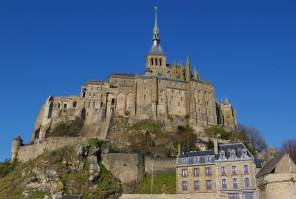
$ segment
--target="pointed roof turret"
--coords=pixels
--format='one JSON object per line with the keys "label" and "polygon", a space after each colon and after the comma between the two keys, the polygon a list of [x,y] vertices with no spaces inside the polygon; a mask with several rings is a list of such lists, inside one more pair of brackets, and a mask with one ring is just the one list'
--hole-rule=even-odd
{"label": "pointed roof turret", "polygon": [[155,15],[154,20],[153,37],[153,43],[152,47],[150,51],[150,55],[151,54],[161,55],[164,54],[160,45],[160,37],[158,24],[158,20],[157,13],[158,7],[155,7]]}
{"label": "pointed roof turret", "polygon": [[186,81],[189,81],[191,76],[190,62],[189,57],[188,55],[186,59],[185,70],[185,75]]}
{"label": "pointed roof turret", "polygon": [[194,68],[194,72],[193,77],[195,80],[199,80],[199,74],[195,66]]}

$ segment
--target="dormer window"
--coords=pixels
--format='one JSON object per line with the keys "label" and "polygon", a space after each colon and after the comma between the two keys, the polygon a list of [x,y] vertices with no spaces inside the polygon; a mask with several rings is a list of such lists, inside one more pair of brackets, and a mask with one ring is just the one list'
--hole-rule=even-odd
{"label": "dormer window", "polygon": [[244,149],[242,151],[242,158],[245,159],[249,156],[247,156],[247,151],[248,150]]}
{"label": "dormer window", "polygon": [[224,160],[225,158],[225,151],[221,150],[220,153],[220,157],[219,158],[220,160]]}
{"label": "dormer window", "polygon": [[235,159],[236,157],[236,155],[235,150],[231,150],[230,153],[230,159]]}

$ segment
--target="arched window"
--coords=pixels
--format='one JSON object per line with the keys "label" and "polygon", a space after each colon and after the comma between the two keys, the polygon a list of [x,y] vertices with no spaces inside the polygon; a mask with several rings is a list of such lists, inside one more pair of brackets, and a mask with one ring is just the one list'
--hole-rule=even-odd
{"label": "arched window", "polygon": [[150,64],[153,65],[153,58],[150,59]]}
{"label": "arched window", "polygon": [[158,59],[156,57],[155,62],[156,67],[158,64]]}
{"label": "arched window", "polygon": [[162,64],[162,59],[160,57],[159,62],[160,67]]}
{"label": "arched window", "polygon": [[111,101],[111,105],[114,105],[115,104],[115,100],[114,97]]}
{"label": "arched window", "polygon": [[61,103],[59,101],[58,103],[58,108],[62,107],[61,106]]}
{"label": "arched window", "polygon": [[144,96],[144,100],[146,100],[146,93]]}
{"label": "arched window", "polygon": [[75,100],[73,103],[73,108],[76,108],[77,104],[77,102]]}

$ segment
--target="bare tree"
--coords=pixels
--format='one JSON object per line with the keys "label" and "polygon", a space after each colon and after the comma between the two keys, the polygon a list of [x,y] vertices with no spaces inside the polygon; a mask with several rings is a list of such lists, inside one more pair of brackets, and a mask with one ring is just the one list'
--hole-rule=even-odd
{"label": "bare tree", "polygon": [[282,145],[282,151],[288,154],[289,154],[289,156],[294,160],[292,161],[296,162],[296,139],[289,139],[285,141],[284,141]]}
{"label": "bare tree", "polygon": [[256,152],[260,152],[268,147],[265,140],[259,130],[253,127],[247,126],[245,126],[240,124],[237,129],[237,132],[233,135],[239,140],[241,140],[247,143],[250,143],[255,153]]}

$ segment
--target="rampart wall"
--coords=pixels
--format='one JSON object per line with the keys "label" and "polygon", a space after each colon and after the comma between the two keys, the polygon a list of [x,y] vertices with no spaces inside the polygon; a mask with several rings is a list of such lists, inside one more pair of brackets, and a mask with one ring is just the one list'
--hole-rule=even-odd
{"label": "rampart wall", "polygon": [[49,137],[51,138],[46,138],[44,141],[40,142],[30,145],[21,146],[17,154],[17,160],[21,162],[25,162],[36,158],[40,155],[47,151],[50,151],[54,150],[70,145],[74,145],[79,143],[82,141],[87,139],[88,138],[74,137]]}
{"label": "rampart wall", "polygon": [[149,174],[153,173],[152,172],[152,164],[153,166],[153,172],[159,172],[170,171],[175,172],[176,168],[176,158],[157,158],[146,156],[145,157],[145,172]]}

